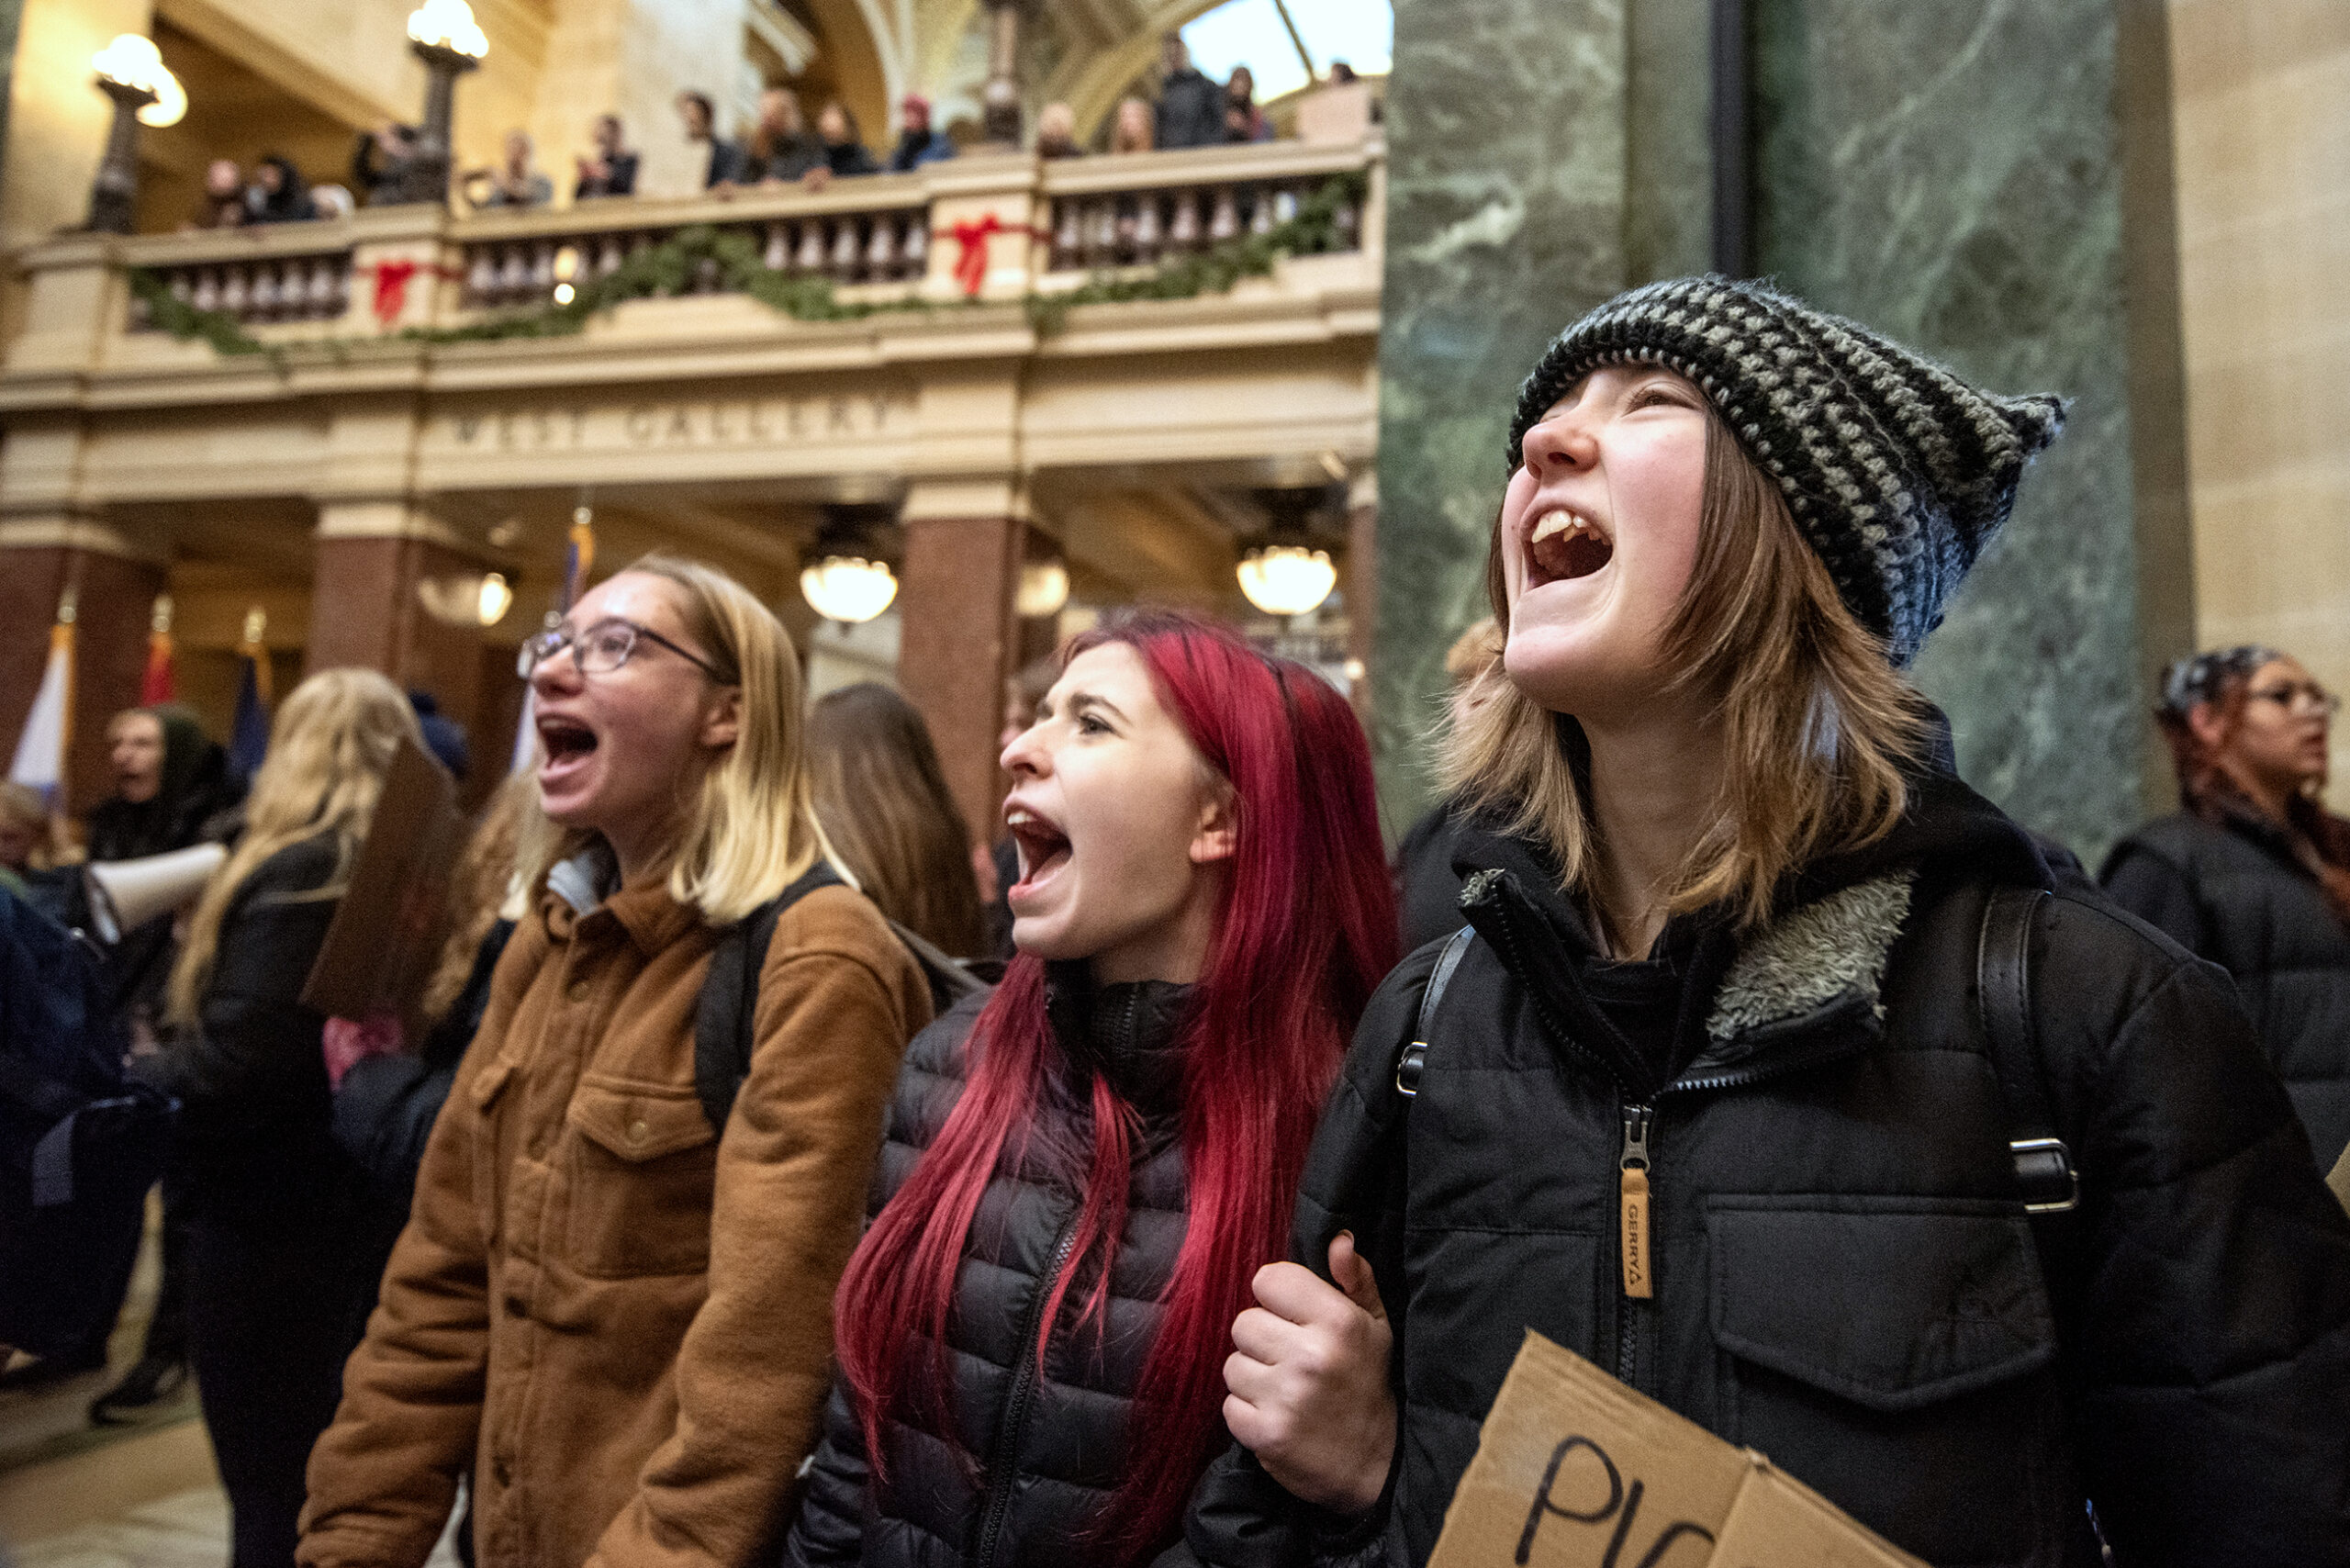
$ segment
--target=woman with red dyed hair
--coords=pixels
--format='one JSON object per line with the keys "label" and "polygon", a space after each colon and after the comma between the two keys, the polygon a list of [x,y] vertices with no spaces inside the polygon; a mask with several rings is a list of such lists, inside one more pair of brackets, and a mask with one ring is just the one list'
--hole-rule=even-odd
{"label": "woman with red dyed hair", "polygon": [[1021,879],[1008,892],[1018,955],[995,992],[953,1010],[910,1047],[880,1168],[878,1214],[846,1271],[836,1303],[839,1372],[802,1509],[783,1551],[786,1563],[1111,1563],[1141,1561],[1173,1540],[1191,1485],[1224,1442],[1222,1367],[1255,1271],[1280,1257],[1306,1147],[1351,1028],[1395,955],[1395,913],[1380,847],[1366,743],[1346,702],[1314,673],[1193,620],[1141,615],[1075,639],[1035,722],[1002,755],[1015,783],[1004,816],[1020,846]]}

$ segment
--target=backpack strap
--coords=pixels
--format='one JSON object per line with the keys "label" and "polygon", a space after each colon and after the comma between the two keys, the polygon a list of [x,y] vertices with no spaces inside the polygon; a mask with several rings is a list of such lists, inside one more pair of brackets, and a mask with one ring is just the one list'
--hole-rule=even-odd
{"label": "backpack strap", "polygon": [[755,1036],[756,1001],[760,973],[782,913],[805,895],[826,886],[845,885],[831,866],[822,858],[779,894],[726,929],[713,950],[698,1001],[694,1036],[695,1083],[698,1095],[713,1130],[722,1135],[742,1082],[748,1076]]}
{"label": "backpack strap", "polygon": [[2004,886],[1993,888],[1984,906],[1977,957],[1979,1017],[1988,1057],[2007,1103],[2017,1187],[2026,1213],[2037,1215],[2067,1212],[2079,1204],[2079,1177],[2069,1148],[2056,1133],[2045,1087],[2031,1012],[2030,946],[2037,911],[2047,894],[2043,890]]}
{"label": "backpack strap", "polygon": [[916,962],[930,991],[934,1016],[943,1014],[966,996],[987,989],[987,982],[970,969],[965,960],[957,959],[903,924],[893,919],[888,922],[893,934]]}
{"label": "backpack strap", "polygon": [[1473,926],[1464,926],[1448,941],[1425,989],[1416,1019],[1413,1038],[1398,1058],[1393,1081],[1399,1093],[1407,1098],[1416,1096],[1424,1064],[1433,1020],[1444,993],[1475,935]]}

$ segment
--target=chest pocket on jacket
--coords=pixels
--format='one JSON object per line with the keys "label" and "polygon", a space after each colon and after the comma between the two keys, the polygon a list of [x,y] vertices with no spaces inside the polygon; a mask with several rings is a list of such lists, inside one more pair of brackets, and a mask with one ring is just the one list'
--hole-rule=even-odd
{"label": "chest pocket on jacket", "polygon": [[707,1268],[717,1142],[699,1100],[689,1089],[669,1091],[584,1079],[574,1092],[565,1118],[575,1132],[566,1249],[575,1266],[590,1276],[614,1278],[701,1272]]}
{"label": "chest pocket on jacket", "polygon": [[2054,1378],[2027,1376],[2052,1364],[2056,1351],[2054,1323],[2028,1221],[2006,1205],[1978,1200],[1891,1197],[1718,1194],[1707,1200],[1711,1333],[1725,1360],[1724,1413],[1736,1440],[1756,1448],[1907,1550],[1944,1564],[2055,1561],[2050,1530],[2075,1486],[2061,1462],[2064,1419]]}

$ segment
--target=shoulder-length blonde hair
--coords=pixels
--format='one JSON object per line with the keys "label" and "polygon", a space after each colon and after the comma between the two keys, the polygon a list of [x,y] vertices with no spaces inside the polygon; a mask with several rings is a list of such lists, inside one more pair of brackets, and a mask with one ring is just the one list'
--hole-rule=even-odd
{"label": "shoulder-length blonde hair", "polygon": [[[1903,771],[1923,754],[1927,734],[1926,707],[1874,638],[1842,604],[1825,566],[1799,534],[1779,488],[1747,457],[1709,405],[1697,559],[1663,640],[1673,689],[1708,694],[1724,734],[1727,768],[1718,809],[1665,892],[1667,916],[1725,903],[1743,928],[1762,923],[1784,879],[1818,858],[1877,841],[1894,827],[1908,803]],[[1480,815],[1546,845],[1560,866],[1561,887],[1583,897],[1610,923],[1628,913],[1604,908],[1592,865],[1595,842],[1580,756],[1583,741],[1571,716],[1551,713],[1521,692],[1496,659],[1460,696],[1440,750],[1441,780]],[[1510,625],[1496,519],[1486,579],[1497,625],[1505,641]]]}
{"label": "shoulder-length blonde hair", "polygon": [[289,846],[327,833],[335,837],[339,864],[325,886],[288,899],[324,900],[341,897],[352,863],[368,829],[394,755],[403,738],[422,745],[420,728],[407,697],[387,678],[371,669],[340,668],[318,672],[301,682],[281,705],[273,723],[268,754],[246,801],[244,831],[236,849],[207,884],[192,916],[187,942],[173,972],[167,998],[169,1018],[184,1025],[194,1025],[213,967],[226,910],[253,868]]}
{"label": "shoulder-length blonde hair", "polygon": [[[681,825],[666,886],[673,898],[694,907],[714,926],[739,921],[805,873],[820,857],[834,859],[815,817],[805,762],[801,681],[796,656],[780,622],[746,588],[716,567],[658,552],[641,558],[621,570],[666,581],[687,634],[708,654],[721,685],[741,689],[738,738],[695,782]],[[525,807],[517,870],[535,897],[552,866],[597,840],[589,831],[565,832],[546,818],[534,792]]]}

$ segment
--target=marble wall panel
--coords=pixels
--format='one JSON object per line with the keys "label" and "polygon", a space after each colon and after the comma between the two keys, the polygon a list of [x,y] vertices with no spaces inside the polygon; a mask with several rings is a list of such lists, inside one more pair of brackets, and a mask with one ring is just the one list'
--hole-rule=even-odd
{"label": "marble wall panel", "polygon": [[1486,542],[1505,477],[1502,451],[1517,384],[1557,330],[1622,286],[1626,276],[1626,15],[1623,0],[1396,0],[1393,73],[1386,106],[1390,156],[1381,369],[1379,573],[1372,736],[1389,831],[1399,833],[1427,799],[1424,738],[1440,712],[1444,650],[1460,628],[1483,614]]}
{"label": "marble wall panel", "polygon": [[2115,0],[1953,0],[1923,6],[1882,0],[1752,0],[1758,269],[1820,306],[1848,314],[1943,358],[1964,374],[2003,391],[2055,390],[2073,399],[2069,429],[2027,477],[2014,521],[1975,569],[1918,666],[1919,683],[1951,713],[1965,776],[2028,824],[2065,840],[2092,860],[2143,814],[2150,799],[2145,744],[2146,666],[2161,650],[2143,648],[2136,606],[2139,512],[2133,504],[2131,328],[2124,297],[2123,159],[2117,104]]}

